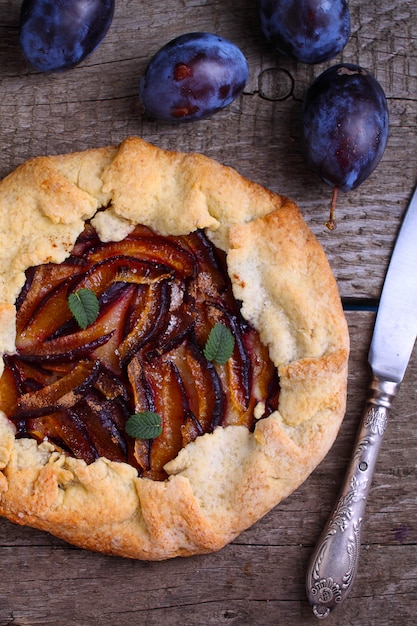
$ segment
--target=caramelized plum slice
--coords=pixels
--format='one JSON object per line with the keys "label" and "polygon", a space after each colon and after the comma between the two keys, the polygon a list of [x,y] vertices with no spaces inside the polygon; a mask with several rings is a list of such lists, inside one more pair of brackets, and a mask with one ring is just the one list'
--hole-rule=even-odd
{"label": "caramelized plum slice", "polygon": [[122,256],[107,258],[93,265],[76,284],[74,289],[86,288],[92,290],[98,295],[102,293],[113,283],[117,282],[141,284],[150,284],[164,280],[170,279],[173,273],[172,269],[166,266],[136,259],[137,258]]}
{"label": "caramelized plum slice", "polygon": [[26,421],[27,431],[21,434],[35,438],[40,444],[46,438],[50,440],[65,451],[69,452],[77,458],[83,459],[87,463],[91,463],[96,460],[99,456],[93,444],[83,423],[80,419],[77,413],[70,413],[62,411],[35,418],[30,418]]}
{"label": "caramelized plum slice", "polygon": [[63,282],[83,271],[82,265],[76,265],[70,262],[65,262],[61,264],[53,264],[41,265],[31,269],[28,273],[27,288],[24,288],[16,304],[18,312],[17,321],[17,334],[19,335],[27,325],[31,322],[35,312],[38,307],[43,304],[43,299],[50,294]]}
{"label": "caramelized plum slice", "polygon": [[108,341],[97,347],[93,352],[94,358],[98,358],[108,369],[116,374],[121,374],[121,364],[119,348],[123,338],[124,321],[130,308],[131,303],[136,291],[135,285],[130,285],[125,290],[120,293],[118,298],[107,307],[108,313],[105,322],[105,331],[109,331],[111,335]]}
{"label": "caramelized plum slice", "polygon": [[172,362],[166,361],[163,357],[154,362],[146,371],[146,379],[152,390],[156,412],[162,417],[162,434],[151,442],[150,453],[150,469],[142,475],[155,480],[165,479],[166,475],[163,469],[165,464],[176,456],[182,447],[182,435],[181,428],[184,423],[184,417],[183,404],[184,398],[181,385],[178,378],[177,371]]}
{"label": "caramelized plum slice", "polygon": [[87,394],[98,377],[99,369],[99,363],[93,361],[85,360],[79,362],[69,373],[56,381],[36,391],[26,393],[20,397],[17,403],[17,417],[28,416],[37,416],[46,415],[54,411],[71,408],[83,397]]}
{"label": "caramelized plum slice", "polygon": [[2,376],[0,379],[0,410],[9,416],[14,414],[19,395],[19,390],[13,370],[11,368],[10,364],[6,365]]}
{"label": "caramelized plum slice", "polygon": [[137,322],[132,330],[119,345],[118,352],[122,363],[126,363],[132,356],[155,336],[161,334],[168,322],[169,302],[169,293],[168,286],[166,282],[150,284],[143,293],[143,297],[138,304],[134,315]]}
{"label": "caramelized plum slice", "polygon": [[224,253],[218,252],[203,231],[197,231],[184,238],[185,242],[195,257],[198,267],[198,275],[197,279],[199,288],[198,292],[202,298],[207,299],[219,298],[227,292],[228,284],[226,277]]}
{"label": "caramelized plum slice", "polygon": [[192,431],[203,433],[212,431],[215,426],[222,423],[226,407],[226,394],[222,387],[220,379],[214,366],[206,360],[200,348],[195,343],[187,342],[169,356],[177,366],[188,402],[188,409],[193,416],[188,425]]}
{"label": "caramelized plum slice", "polygon": [[173,350],[181,344],[188,337],[192,334],[195,322],[195,312],[190,310],[184,303],[178,310],[172,313],[169,318],[168,323],[163,333],[158,337],[158,345],[154,348],[147,351],[145,356],[148,361]]}
{"label": "caramelized plum slice", "polygon": [[183,425],[181,426],[182,442],[184,447],[189,443],[193,442],[196,438],[204,433],[199,421],[194,414],[190,412],[186,416]]}
{"label": "caramelized plum slice", "polygon": [[154,235],[151,238],[139,237],[133,239],[127,238],[121,242],[104,244],[91,252],[87,259],[89,262],[97,262],[109,257],[124,256],[137,258],[143,261],[148,261],[160,265],[165,265],[175,270],[182,276],[196,276],[196,265],[193,256],[186,250],[175,243],[165,238]]}
{"label": "caramelized plum slice", "polygon": [[145,376],[143,367],[139,358],[136,354],[129,363],[127,369],[129,381],[132,389],[134,402],[134,412],[139,413],[149,411],[155,411],[154,399],[152,390]]}
{"label": "caramelized plum slice", "polygon": [[32,315],[25,326],[21,328],[18,335],[19,339],[17,345],[18,349],[24,351],[26,346],[31,346],[35,344],[41,344],[49,337],[64,323],[68,321],[73,317],[68,306],[68,292],[71,285],[71,279],[66,279],[56,289],[52,290]]}
{"label": "caramelized plum slice", "polygon": [[128,387],[121,378],[108,369],[101,363],[100,371],[97,379],[94,384],[95,389],[102,393],[106,399],[112,400],[117,398],[121,398],[127,402],[129,398],[129,394]]}
{"label": "caramelized plum slice", "polygon": [[[4,358],[7,365],[7,370],[12,372],[19,397],[27,392],[39,389],[56,381],[58,376],[53,371],[37,366],[39,365],[34,366],[21,359],[16,355],[8,355]],[[61,370],[63,375],[69,371],[69,369],[65,370]]]}
{"label": "caramelized plum slice", "polygon": [[252,369],[251,360],[244,343],[243,337],[248,328],[245,320],[240,320],[221,305],[213,302],[205,302],[204,307],[204,317],[200,316],[199,336],[207,337],[212,327],[217,323],[221,323],[230,329],[235,339],[233,354],[224,365],[215,365],[217,373],[221,381],[222,386],[227,395],[227,413],[221,423],[223,425],[244,425],[251,429],[253,425],[253,405],[251,401],[251,373]]}
{"label": "caramelized plum slice", "polygon": [[265,404],[265,416],[269,415],[278,408],[279,391],[279,382],[277,370],[269,357],[268,349],[261,343],[258,333],[254,329],[250,328],[245,334],[243,339],[247,352],[250,357],[252,365],[252,403],[254,408],[256,403],[260,402]]}
{"label": "caramelized plum slice", "polygon": [[93,444],[99,455],[107,458],[112,461],[126,461],[127,449],[125,438],[118,425],[117,421],[125,421],[126,417],[121,410],[120,405],[113,401],[106,401],[99,393],[89,393],[86,398],[77,405],[77,414],[83,423]]}
{"label": "caramelized plum slice", "polygon": [[[141,362],[136,354],[129,363],[127,369],[129,381],[132,389],[134,401],[134,413],[139,413],[149,411],[155,411],[154,399],[152,390],[145,376]],[[150,469],[150,452],[151,442],[148,440],[136,439],[134,445],[133,454],[134,458],[140,469],[141,473]]]}

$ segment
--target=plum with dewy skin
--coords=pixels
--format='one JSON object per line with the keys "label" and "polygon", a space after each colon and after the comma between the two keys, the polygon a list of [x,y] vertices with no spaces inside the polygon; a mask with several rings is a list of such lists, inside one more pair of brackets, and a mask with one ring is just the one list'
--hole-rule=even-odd
{"label": "plum with dewy skin", "polygon": [[105,36],[112,22],[115,4],[115,0],[44,0],[24,0],[21,8],[19,41],[21,49],[25,58],[34,69],[43,72],[63,71],[73,67],[78,64],[96,49]]}
{"label": "plum with dewy skin", "polygon": [[231,42],[214,34],[202,32],[184,34],[174,39],[161,48],[150,61],[140,81],[140,99],[146,114],[152,118],[170,122],[185,122],[206,118],[228,105],[240,95],[248,79],[248,64],[241,50]]}
{"label": "plum with dewy skin", "polygon": [[329,68],[316,78],[305,94],[302,115],[302,130],[305,155],[310,166],[325,182],[334,188],[331,216],[327,226],[335,228],[334,212],[337,190],[348,191],[355,189],[367,179],[378,165],[385,151],[389,129],[388,105],[384,91],[374,76],[365,69],[357,65],[349,64],[339,64]]}
{"label": "plum with dewy skin", "polygon": [[347,43],[350,36],[350,13],[346,0],[257,0],[257,7],[262,31],[269,42],[280,53],[305,63],[314,64],[329,60],[341,52]]}

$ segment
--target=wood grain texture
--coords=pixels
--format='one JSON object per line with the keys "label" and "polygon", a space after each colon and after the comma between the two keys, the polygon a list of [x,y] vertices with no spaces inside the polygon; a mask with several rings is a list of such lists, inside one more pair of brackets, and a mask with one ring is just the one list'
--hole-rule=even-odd
{"label": "wood grain texture", "polygon": [[[244,175],[298,201],[307,222],[326,250],[343,296],[378,298],[398,226],[417,179],[416,136],[417,104],[417,3],[406,0],[350,0],[353,33],[343,53],[330,63],[307,67],[278,56],[267,46],[258,28],[254,1],[208,0],[118,0],[112,26],[101,46],[77,68],[61,74],[43,75],[28,68],[18,50],[19,0],[0,0],[0,177],[7,174],[26,158],[117,143],[132,133],[165,148],[201,152],[235,168]],[[0,626],[129,626],[133,624],[301,626],[315,623],[303,590],[307,562],[336,496],[349,458],[369,379],[366,357],[374,318],[372,313],[348,312],[352,343],[347,414],[336,443],[322,464],[294,494],[218,554],[159,563],[143,563],[84,552],[47,535],[0,520]],[[391,416],[368,505],[359,571],[350,599],[327,622],[333,626],[414,625],[417,606],[417,482],[416,477],[417,359],[414,355]],[[357,191],[339,195],[337,231],[330,233],[324,228],[331,190],[308,171],[301,152],[299,126],[302,97],[309,83],[329,65],[342,60],[361,64],[375,74],[385,90],[389,102],[390,132],[386,153],[374,174]],[[164,43],[181,33],[199,30],[213,31],[234,41],[247,56],[251,75],[243,96],[209,120],[178,126],[147,121],[142,115],[138,99],[138,82],[150,58]]]}

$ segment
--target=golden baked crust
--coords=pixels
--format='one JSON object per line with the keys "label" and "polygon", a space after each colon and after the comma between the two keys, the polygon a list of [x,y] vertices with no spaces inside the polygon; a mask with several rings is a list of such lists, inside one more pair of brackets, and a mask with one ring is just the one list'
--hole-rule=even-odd
{"label": "golden baked crust", "polygon": [[324,457],[335,438],[345,411],[348,350],[348,334],[337,288],[323,251],[291,201],[245,179],[235,172],[201,155],[167,152],[131,137],[118,146],[60,156],[36,158],[23,164],[0,183],[0,354],[15,351],[15,300],[24,283],[27,267],[48,262],[63,262],[89,218],[103,241],[123,239],[136,224],[145,224],[161,234],[186,234],[203,227],[213,242],[227,253],[228,270],[236,298],[242,301],[242,314],[257,328],[279,372],[281,390],[278,411],[257,423],[253,433],[242,426],[220,427],[190,443],[165,467],[169,477],[164,483],[138,477],[134,467],[102,458],[91,464],[58,453],[50,443],[38,444],[32,439],[15,439],[14,427],[4,414],[0,414],[0,514],[17,523],[30,525],[50,532],[81,547],[129,557],[155,560],[207,552],[221,548],[299,486]]}

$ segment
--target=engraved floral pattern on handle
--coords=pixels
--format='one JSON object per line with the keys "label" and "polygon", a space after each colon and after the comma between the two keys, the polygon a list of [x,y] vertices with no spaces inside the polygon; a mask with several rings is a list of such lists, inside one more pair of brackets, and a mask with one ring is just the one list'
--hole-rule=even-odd
{"label": "engraved floral pattern on handle", "polygon": [[[357,558],[360,545],[360,528],[362,517],[353,523],[353,535],[347,539],[346,552],[348,559],[348,566],[341,578],[341,585],[330,577],[322,578],[320,572],[320,566],[324,559],[329,542],[335,533],[346,531],[353,516],[353,503],[366,499],[367,480],[358,483],[357,478],[352,476],[349,492],[339,498],[333,514],[328,524],[328,530],[320,544],[320,549],[313,563],[312,575],[315,580],[314,586],[310,588],[310,592],[313,597],[317,597],[317,604],[313,604],[313,610],[317,618],[326,617],[330,611],[328,603],[340,603],[342,599],[342,589],[350,584],[355,575]],[[366,449],[367,445],[362,444],[362,449]]]}
{"label": "engraved floral pattern on handle", "polygon": [[371,433],[380,435],[381,437],[384,433],[386,428],[387,422],[387,414],[386,410],[382,410],[377,407],[371,407],[366,416],[365,423],[365,427],[370,429]]}

